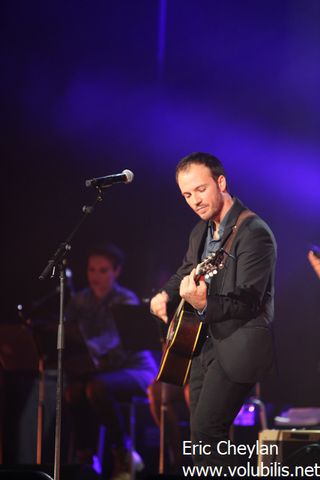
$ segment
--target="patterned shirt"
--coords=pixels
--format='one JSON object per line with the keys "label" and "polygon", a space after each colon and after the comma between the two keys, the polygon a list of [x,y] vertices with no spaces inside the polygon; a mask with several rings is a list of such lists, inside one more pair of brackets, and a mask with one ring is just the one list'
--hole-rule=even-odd
{"label": "patterned shirt", "polygon": [[87,288],[79,292],[73,296],[66,310],[66,322],[77,322],[91,357],[94,363],[99,371],[113,371],[119,369],[126,369],[130,374],[130,371],[136,374],[138,369],[144,389],[152,381],[156,373],[156,366],[153,358],[149,351],[129,352],[125,352],[121,345],[119,336],[110,306],[118,304],[139,305],[139,298],[131,291],[115,283],[113,289],[102,301],[98,301],[91,290]]}

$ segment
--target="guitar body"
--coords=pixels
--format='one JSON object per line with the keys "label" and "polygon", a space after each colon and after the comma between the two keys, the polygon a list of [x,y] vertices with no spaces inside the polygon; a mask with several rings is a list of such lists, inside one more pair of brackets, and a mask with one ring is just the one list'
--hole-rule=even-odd
{"label": "guitar body", "polygon": [[158,374],[155,380],[182,386],[186,383],[190,369],[192,357],[196,347],[201,330],[203,324],[199,320],[196,314],[185,310],[184,305],[184,301],[181,301],[179,306],[171,322],[169,327]]}
{"label": "guitar body", "polygon": [[[172,320],[169,326],[159,370],[156,380],[182,386],[186,383],[188,376],[192,360],[203,324],[195,313],[185,309],[185,301],[182,299]],[[207,279],[216,274],[223,266],[222,262],[225,252],[222,248],[218,251],[212,253],[196,266],[195,279],[196,283],[202,275]]]}

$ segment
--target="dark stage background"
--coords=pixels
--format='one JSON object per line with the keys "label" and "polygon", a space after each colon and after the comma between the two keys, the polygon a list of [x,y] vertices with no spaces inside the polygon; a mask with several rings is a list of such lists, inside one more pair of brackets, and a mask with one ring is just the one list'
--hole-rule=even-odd
{"label": "dark stage background", "polygon": [[2,241],[3,241],[1,322],[17,322],[16,306],[19,302],[29,308],[31,303],[55,287],[57,280],[40,283],[37,278],[50,256],[81,216],[81,207],[93,201],[96,193],[84,187],[84,179],[120,172],[125,168],[133,169],[136,177],[131,185],[117,185],[106,191],[104,200],[74,240],[69,262],[77,289],[85,284],[85,253],[89,245],[99,240],[111,240],[119,244],[128,255],[122,282],[143,297],[149,297],[180,263],[187,241],[187,235],[196,219],[181,199],[174,180],[174,170],[178,159],[192,151],[210,151],[222,159],[228,172],[231,191],[269,222],[277,238],[279,250],[275,327],[279,356],[280,375],[269,380],[263,387],[264,399],[274,404],[275,410],[290,406],[317,406],[320,402],[320,347],[319,298],[320,284],[306,259],[309,243],[320,243],[319,215],[320,211],[320,98],[320,2],[316,0],[225,0],[168,0],[57,1],[53,2],[3,0],[1,4],[1,99]]}

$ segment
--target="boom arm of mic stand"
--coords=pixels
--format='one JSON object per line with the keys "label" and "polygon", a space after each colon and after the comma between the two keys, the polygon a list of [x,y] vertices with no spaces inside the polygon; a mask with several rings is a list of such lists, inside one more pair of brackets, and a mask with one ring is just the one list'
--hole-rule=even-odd
{"label": "boom arm of mic stand", "polygon": [[103,197],[101,188],[97,188],[97,197],[94,203],[90,206],[86,206],[82,207],[83,215],[80,220],[76,225],[67,238],[66,241],[61,243],[58,248],[53,255],[49,260],[47,265],[39,276],[39,280],[45,280],[49,275],[52,279],[55,275],[56,267],[58,267],[63,261],[67,254],[71,249],[71,242],[73,238],[81,226],[89,215],[93,212],[95,207],[97,203],[102,201]]}

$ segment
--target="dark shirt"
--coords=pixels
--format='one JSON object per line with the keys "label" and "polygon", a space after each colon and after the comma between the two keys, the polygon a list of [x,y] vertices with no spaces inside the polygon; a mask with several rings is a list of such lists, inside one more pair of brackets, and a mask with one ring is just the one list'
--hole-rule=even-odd
{"label": "dark shirt", "polygon": [[224,232],[232,207],[231,207],[226,214],[221,222],[219,226],[218,233],[218,238],[214,240],[213,236],[215,231],[215,224],[211,219],[208,223],[207,232],[204,248],[202,255],[202,260],[206,258],[210,254],[214,252],[218,251],[221,245],[221,240],[223,236]]}
{"label": "dark shirt", "polygon": [[[218,238],[214,239],[215,225],[212,220],[208,221],[206,238],[203,251],[201,258],[203,261],[207,257],[212,253],[217,252],[221,246],[221,242],[224,232],[229,216],[232,206],[224,217],[219,226],[218,233]],[[207,308],[207,304],[201,311],[197,310],[196,311],[201,321],[205,321],[205,313]],[[205,282],[209,285],[211,281],[211,277],[205,277]]]}

